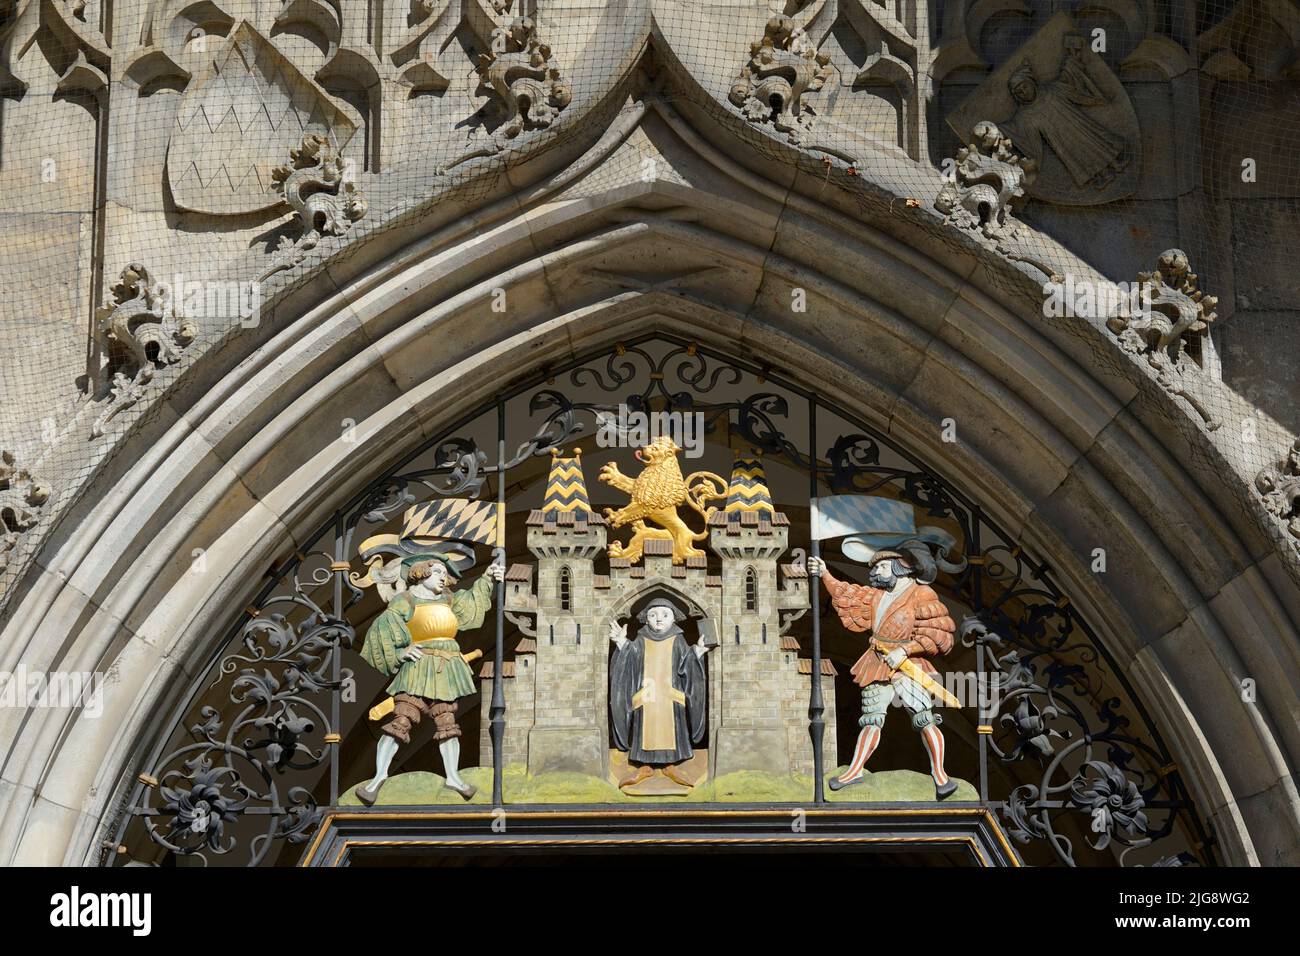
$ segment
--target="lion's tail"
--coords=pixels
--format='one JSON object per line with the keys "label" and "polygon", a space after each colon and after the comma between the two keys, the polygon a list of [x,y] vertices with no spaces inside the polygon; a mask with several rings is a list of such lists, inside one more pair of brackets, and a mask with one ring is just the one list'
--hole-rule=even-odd
{"label": "lion's tail", "polygon": [[726,498],[728,491],[728,483],[715,473],[703,471],[689,474],[685,480],[687,488],[687,502],[704,520],[704,529],[697,533],[691,532],[691,541],[699,541],[707,538],[709,521],[716,512],[718,508],[706,506],[705,502],[712,500],[721,500]]}

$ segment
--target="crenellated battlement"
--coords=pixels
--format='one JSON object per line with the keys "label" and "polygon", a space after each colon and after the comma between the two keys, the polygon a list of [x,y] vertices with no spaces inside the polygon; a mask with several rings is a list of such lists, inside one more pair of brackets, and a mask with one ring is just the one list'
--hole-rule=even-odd
{"label": "crenellated battlement", "polygon": [[[707,644],[708,705],[707,772],[713,776],[744,770],[810,774],[811,750],[806,730],[808,669],[801,669],[797,641],[783,633],[808,607],[808,580],[801,564],[777,564],[788,548],[789,520],[772,505],[760,461],[751,457],[736,459],[725,505],[707,521],[709,555],[689,556],[675,564],[671,539],[646,538],[640,559],[608,558],[608,524],[590,508],[579,452],[567,457],[554,454],[543,506],[527,518],[527,541],[536,563],[513,565],[506,574],[506,612],[528,634],[515,649],[514,667],[503,668],[508,702],[503,762],[527,764],[530,773],[573,771],[609,779],[611,767],[608,692],[611,623],[625,623],[651,595],[667,596],[686,609],[688,641]],[[834,673],[831,667],[823,682],[833,734]],[[491,746],[485,721],[481,740],[485,762]],[[493,668],[486,664],[480,675],[488,694]]]}

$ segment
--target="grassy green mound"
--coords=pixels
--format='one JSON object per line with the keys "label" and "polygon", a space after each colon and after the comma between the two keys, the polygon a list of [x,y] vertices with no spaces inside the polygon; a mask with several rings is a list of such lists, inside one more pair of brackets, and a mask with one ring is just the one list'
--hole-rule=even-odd
{"label": "grassy green mound", "polygon": [[[503,769],[503,794],[506,804],[570,804],[593,803],[622,804],[666,804],[716,802],[741,803],[806,803],[811,799],[812,782],[810,777],[747,771],[733,773],[703,783],[683,797],[632,797],[604,779],[578,773],[554,772],[530,777],[523,766],[513,765]],[[837,792],[824,789],[829,802],[863,803],[931,802],[935,799],[933,782],[928,774],[905,770],[868,773],[864,782]],[[433,773],[415,771],[392,776],[381,790],[376,806],[465,805],[462,796],[443,787],[444,777]],[[492,768],[476,767],[462,770],[462,779],[478,788],[471,804],[491,803]],[[948,801],[978,801],[977,790],[967,781],[959,781],[958,790]],[[352,787],[340,799],[341,806],[360,806]],[[828,779],[844,771],[842,766],[828,773]]]}
{"label": "grassy green mound", "polygon": [[[461,795],[444,787],[445,777],[431,772],[415,771],[394,775],[385,782],[374,806],[419,806],[444,804],[463,805],[467,803],[478,804],[490,804],[492,795],[492,768],[475,767],[462,769],[460,778],[479,789],[470,802],[465,800]],[[339,800],[339,806],[363,806],[355,795],[356,786],[352,786]],[[357,786],[368,781],[360,781]]]}
{"label": "grassy green mound", "polygon": [[[831,802],[931,802],[935,800],[934,783],[929,774],[906,770],[867,773],[863,782],[833,793],[828,787],[824,788],[826,799]],[[958,789],[946,802],[979,801],[978,792],[973,785],[963,780],[957,780]],[[844,772],[846,766],[840,766],[827,774],[828,780]]]}

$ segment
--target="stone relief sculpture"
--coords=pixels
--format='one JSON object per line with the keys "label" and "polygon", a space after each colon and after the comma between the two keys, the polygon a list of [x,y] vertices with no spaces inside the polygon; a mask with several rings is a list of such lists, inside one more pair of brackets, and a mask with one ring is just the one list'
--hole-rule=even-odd
{"label": "stone relief sculpture", "polygon": [[941,684],[931,659],[948,654],[953,648],[957,626],[937,593],[930,587],[941,570],[959,572],[966,564],[946,559],[956,541],[937,527],[916,528],[912,505],[897,500],[863,495],[840,495],[814,501],[814,538],[827,539],[855,532],[841,541],[840,550],[848,559],[865,563],[868,573],[867,586],[838,579],[819,556],[807,558],[808,575],[819,576],[845,629],[869,635],[867,648],[849,671],[861,692],[860,730],[849,765],[827,783],[832,792],[864,782],[866,765],[879,743],[888,710],[896,698],[907,711],[929,757],[936,798],[943,801],[959,788],[944,770],[945,743],[933,705],[960,707],[960,702]]}
{"label": "stone relief sculpture", "polygon": [[469,151],[442,167],[445,171],[478,156],[493,155],[526,130],[544,129],[552,124],[562,110],[571,102],[572,94],[568,84],[564,82],[550,46],[538,37],[535,21],[530,17],[517,17],[492,31],[490,52],[481,55],[476,68],[480,89],[490,100],[480,111],[478,117],[483,127],[491,130],[490,141]]}
{"label": "stone relief sculpture", "polygon": [[101,436],[108,420],[140,399],[145,385],[152,380],[155,370],[178,361],[185,346],[191,343],[197,334],[196,323],[179,315],[173,294],[162,284],[154,282],[147,269],[139,263],[132,263],[123,269],[106,302],[97,312],[96,333],[101,353],[108,359],[103,374],[108,382],[110,400],[91,428],[92,438]]}
{"label": "stone relief sculpture", "polygon": [[1296,439],[1286,457],[1262,469],[1255,478],[1255,488],[1268,512],[1282,524],[1291,538],[1293,547],[1300,549],[1300,439]]}
{"label": "stone relief sculpture", "polygon": [[819,91],[832,74],[828,55],[819,53],[804,31],[791,18],[775,17],[767,22],[763,38],[751,44],[751,56],[730,89],[729,98],[749,121],[757,125],[769,123],[793,145],[800,145],[815,122],[815,110],[803,99],[807,95]]}
{"label": "stone relief sculpture", "polygon": [[1192,389],[1192,378],[1198,371],[1200,340],[1217,317],[1214,309],[1219,300],[1199,290],[1197,274],[1191,272],[1187,254],[1179,249],[1169,249],[1160,255],[1155,271],[1138,273],[1138,305],[1122,301],[1119,311],[1108,319],[1107,325],[1116,336],[1122,349],[1135,356],[1143,357],[1156,372],[1158,381],[1167,391],[1188,401],[1211,431],[1221,424]]}
{"label": "stone relief sculpture", "polygon": [[[703,556],[704,552],[693,544],[708,537],[707,526],[716,509],[704,505],[710,499],[724,499],[727,495],[728,482],[712,472],[697,472],[683,478],[677,458],[682,449],[669,437],[662,436],[636,451],[636,458],[647,466],[635,479],[622,474],[615,462],[607,463],[600,472],[600,480],[632,496],[629,504],[619,509],[605,508],[605,517],[612,528],[619,528],[631,523],[634,534],[626,546],[616,541],[609,545],[609,557],[635,561],[641,558],[647,540],[671,540],[673,564],[681,564],[689,558]],[[705,529],[698,532],[691,531],[676,511],[684,503],[704,519]],[[652,521],[658,528],[647,527],[646,521]]]}
{"label": "stone relief sculpture", "polygon": [[387,720],[380,728],[374,777],[355,790],[358,800],[371,806],[378,797],[399,746],[410,742],[411,731],[425,718],[433,722],[445,773],[445,787],[469,801],[477,789],[460,777],[460,727],[456,719],[459,701],[477,692],[469,663],[481,655],[480,651],[463,654],[456,639],[459,632],[479,628],[492,604],[494,585],[504,577],[504,566],[494,561],[469,588],[454,588],[475,558],[468,543],[500,543],[496,503],[460,499],[438,499],[407,509],[401,534],[376,535],[363,541],[359,550],[370,571],[353,582],[360,588],[375,586],[386,606],[368,629],[360,654],[367,664],[393,680],[387,686],[388,697],[369,711],[371,721]]}
{"label": "stone relief sculpture", "polygon": [[[611,745],[626,753],[631,773],[619,782],[620,789],[645,796],[688,792],[695,782],[677,771],[677,767],[693,757],[692,744],[700,744],[707,730],[707,680],[702,660],[712,647],[702,641],[689,645],[680,626],[687,618],[684,610],[666,598],[654,598],[637,616],[642,626],[633,638],[627,638],[627,625],[610,622],[609,635],[615,646],[610,666]],[[657,776],[664,778],[657,786],[651,779]]]}
{"label": "stone relief sculpture", "polygon": [[167,152],[168,181],[174,202],[181,209],[218,215],[240,215],[273,207],[285,201],[273,178],[273,165],[308,133],[319,135],[337,152],[347,145],[360,125],[346,105],[341,105],[313,80],[302,74],[288,57],[246,21],[241,21],[221,44],[201,76],[188,84],[177,110]]}
{"label": "stone relief sculpture", "polygon": [[276,249],[278,258],[262,278],[301,262],[324,236],[342,236],[368,212],[368,202],[357,187],[353,163],[341,157],[324,135],[309,133],[303,137],[299,147],[290,150],[290,162],[272,170],[273,186],[296,213],[295,224],[300,232],[296,239],[283,235]]}
{"label": "stone relief sculpture", "polygon": [[1019,150],[1036,164],[1037,173],[1033,181],[1025,184],[1029,196],[1056,203],[1088,206],[1129,196],[1136,187],[1141,138],[1136,115],[1120,80],[1090,47],[1067,13],[1053,17],[948,117],[949,126],[964,139],[978,122],[990,120],[1014,140]]}
{"label": "stone relief sculpture", "polygon": [[1064,42],[1064,53],[1058,79],[1046,82],[1036,75],[1032,62],[1025,60],[1012,75],[1008,85],[1018,110],[1004,124],[1026,151],[1040,155],[1044,147],[1051,149],[1063,164],[1077,186],[1103,190],[1132,161],[1129,143],[1091,115],[1090,108],[1103,106],[1110,101],[1088,74],[1081,54],[1085,48],[1082,36],[1068,35]]}
{"label": "stone relief sculpture", "polygon": [[7,566],[9,553],[17,546],[21,533],[34,526],[51,494],[51,490],[46,483],[35,478],[26,470],[18,467],[14,454],[6,450],[0,450],[0,572]]}

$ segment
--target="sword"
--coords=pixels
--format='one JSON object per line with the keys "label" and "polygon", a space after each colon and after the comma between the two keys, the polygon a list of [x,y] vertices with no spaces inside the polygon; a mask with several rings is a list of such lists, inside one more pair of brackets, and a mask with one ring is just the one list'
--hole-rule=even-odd
{"label": "sword", "polygon": [[[958,708],[962,706],[959,700],[918,665],[908,657],[904,657],[896,670],[911,679],[929,693],[933,697],[945,706]],[[882,646],[873,641],[872,646],[884,659],[884,655]]]}
{"label": "sword", "polygon": [[[383,719],[389,713],[393,711],[395,704],[394,698],[390,696],[373,707],[368,712],[369,720],[376,721]],[[482,649],[476,649],[466,654],[461,654],[462,658],[467,664],[483,656]]]}

